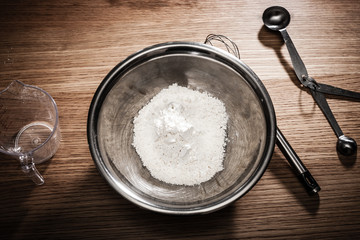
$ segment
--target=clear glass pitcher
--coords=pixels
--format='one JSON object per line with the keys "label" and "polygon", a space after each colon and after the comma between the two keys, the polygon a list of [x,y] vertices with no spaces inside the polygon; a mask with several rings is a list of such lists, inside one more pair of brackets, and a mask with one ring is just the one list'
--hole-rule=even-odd
{"label": "clear glass pitcher", "polygon": [[44,183],[44,179],[36,169],[35,164],[41,163],[51,158],[55,153],[59,146],[61,137],[60,134],[58,114],[57,106],[53,98],[45,91],[35,86],[27,85],[15,79],[7,88],[0,92],[0,152],[9,156],[19,161],[23,172],[37,184],[40,185]]}

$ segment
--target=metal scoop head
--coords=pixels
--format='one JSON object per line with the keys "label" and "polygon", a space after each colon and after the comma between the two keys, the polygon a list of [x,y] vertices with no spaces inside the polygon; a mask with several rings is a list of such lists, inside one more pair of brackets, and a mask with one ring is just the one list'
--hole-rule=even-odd
{"label": "metal scoop head", "polygon": [[280,6],[274,6],[267,8],[264,12],[262,18],[265,26],[270,29],[276,31],[278,31],[287,27],[290,22],[290,13],[284,8]]}

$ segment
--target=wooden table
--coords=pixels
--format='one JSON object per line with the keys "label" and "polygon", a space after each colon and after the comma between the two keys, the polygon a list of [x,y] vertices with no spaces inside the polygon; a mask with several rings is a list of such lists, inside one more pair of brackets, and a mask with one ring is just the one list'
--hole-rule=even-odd
{"label": "wooden table", "polygon": [[[329,0],[279,1],[228,1],[126,0],[97,0],[91,1],[66,0],[62,1],[0,1],[0,88],[4,88],[13,80],[17,79],[25,83],[38,86],[49,92],[58,104],[62,137],[61,146],[52,160],[37,166],[47,182],[38,187],[25,177],[15,161],[1,160],[0,177],[0,239],[223,239],[256,238],[284,239],[297,238],[320,239],[324,238],[349,239],[360,237],[360,159],[356,156],[344,158],[337,154],[335,146],[337,140],[325,117],[314,102],[309,92],[300,86],[293,71],[289,55],[279,36],[265,29],[262,22],[262,13],[268,7],[275,4],[287,7],[292,17],[288,31],[308,69],[309,74],[320,82],[360,92],[360,1],[354,0],[334,1]],[[227,35],[238,44],[242,60],[252,68],[264,83],[272,98],[277,115],[278,125],[299,156],[323,189],[318,196],[309,196],[298,181],[281,152],[276,146],[270,165],[261,180],[248,194],[228,207],[212,214],[200,216],[172,216],[155,213],[138,208],[113,190],[100,175],[95,166],[89,152],[86,134],[87,113],[95,90],[108,72],[127,56],[145,47],[162,42],[178,40],[201,42],[211,33]],[[328,101],[344,133],[360,142],[360,102],[329,96]]]}

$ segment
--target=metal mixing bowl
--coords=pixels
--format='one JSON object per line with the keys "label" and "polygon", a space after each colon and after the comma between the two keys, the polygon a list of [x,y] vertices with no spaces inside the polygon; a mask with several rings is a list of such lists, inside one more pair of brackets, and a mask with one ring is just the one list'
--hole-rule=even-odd
{"label": "metal mixing bowl", "polygon": [[[213,212],[226,206],[242,196],[251,189],[262,176],[271,158],[275,142],[276,121],[272,102],[265,88],[254,72],[241,61],[225,51],[212,46],[189,42],[169,42],[147,48],[130,56],[118,65],[107,75],[98,88],[91,103],[88,119],[88,140],[91,153],[98,170],[113,188],[127,199],[141,207],[162,213],[177,214],[193,214]],[[205,91],[221,100],[225,105],[229,118],[227,129],[228,139],[224,160],[224,169],[208,181],[194,186],[175,185],[167,184],[152,177],[147,169],[143,166],[140,158],[132,145],[133,137],[133,119],[141,108],[148,103],[150,99],[173,83],[200,91]]]}

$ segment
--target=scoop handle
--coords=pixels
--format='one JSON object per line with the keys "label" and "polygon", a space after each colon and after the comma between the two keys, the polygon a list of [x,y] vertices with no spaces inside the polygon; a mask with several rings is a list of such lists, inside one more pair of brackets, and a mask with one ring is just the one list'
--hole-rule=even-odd
{"label": "scoop handle", "polygon": [[320,187],[307,169],[299,158],[296,153],[288,142],[285,137],[282,133],[278,127],[276,133],[277,141],[277,145],[288,161],[296,173],[300,182],[301,182],[306,190],[309,194],[314,194],[320,191],[321,189]]}
{"label": "scoop handle", "polygon": [[286,29],[284,28],[285,29],[281,29],[280,32],[287,47],[289,54],[290,55],[292,64],[297,77],[302,84],[304,80],[303,79],[304,76],[308,76],[308,73],[304,63],[303,62],[299,54]]}

